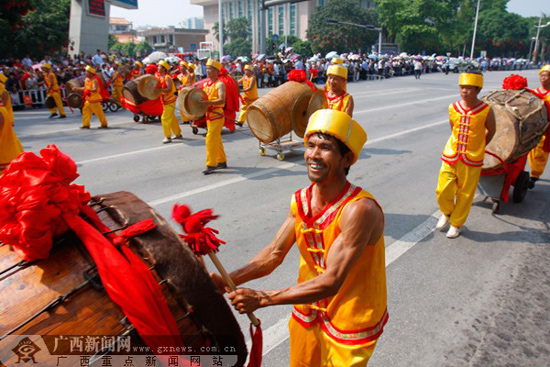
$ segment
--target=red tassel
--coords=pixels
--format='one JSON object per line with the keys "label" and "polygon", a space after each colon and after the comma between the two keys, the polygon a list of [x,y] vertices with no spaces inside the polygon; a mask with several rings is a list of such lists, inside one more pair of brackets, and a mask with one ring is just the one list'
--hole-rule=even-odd
{"label": "red tassel", "polygon": [[528,84],[527,78],[524,77],[519,75],[513,74],[511,74],[511,75],[505,78],[503,82],[502,88],[508,90],[520,90],[526,88],[527,88]]}
{"label": "red tassel", "polygon": [[123,230],[119,235],[119,237],[114,239],[113,242],[116,245],[125,244],[130,238],[145,232],[147,232],[155,228],[156,225],[151,218],[146,220],[139,222]]}
{"label": "red tassel", "polygon": [[253,331],[254,326],[250,323],[250,330],[252,345],[249,356],[249,362],[248,367],[260,367],[262,363],[263,338],[261,326],[261,321],[257,326],[255,331]]}

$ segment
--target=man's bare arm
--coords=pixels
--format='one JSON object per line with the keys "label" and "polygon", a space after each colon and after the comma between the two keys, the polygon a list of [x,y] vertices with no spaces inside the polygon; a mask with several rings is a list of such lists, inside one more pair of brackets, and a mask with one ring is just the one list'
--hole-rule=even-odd
{"label": "man's bare arm", "polygon": [[353,117],[354,105],[354,101],[352,96],[350,96],[349,99],[348,104],[344,112],[348,114],[349,116]]}
{"label": "man's bare arm", "polygon": [[486,136],[486,144],[488,144],[492,139],[493,138],[496,131],[496,120],[495,115],[493,109],[490,109],[490,110],[487,116],[486,123],[486,131],[487,129]]}
{"label": "man's bare arm", "polygon": [[253,75],[251,78],[252,79],[251,83],[249,87],[245,89],[243,89],[243,92],[247,92],[252,90],[254,87],[256,83],[256,79]]}
{"label": "man's bare arm", "polygon": [[202,101],[203,104],[210,105],[221,105],[221,104],[225,105],[226,100],[225,91],[225,85],[224,83],[220,81],[218,87],[218,98],[214,100],[206,100]]}

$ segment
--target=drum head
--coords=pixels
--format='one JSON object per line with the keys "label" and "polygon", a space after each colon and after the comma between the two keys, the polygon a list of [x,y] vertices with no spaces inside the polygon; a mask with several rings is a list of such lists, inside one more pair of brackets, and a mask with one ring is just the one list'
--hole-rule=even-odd
{"label": "drum head", "polygon": [[314,92],[310,100],[308,108],[308,118],[316,111],[320,109],[324,109],[328,108],[328,102],[326,97],[324,91],[319,90],[315,92]]}
{"label": "drum head", "polygon": [[267,144],[275,140],[277,137],[272,125],[266,112],[264,112],[268,110],[262,105],[262,101],[258,98],[253,104],[248,107],[247,118],[247,122],[251,131],[256,138],[263,143]]}
{"label": "drum head", "polygon": [[200,102],[206,100],[207,96],[205,92],[201,89],[197,88],[192,88],[187,94],[184,101],[185,107],[185,111],[187,111],[187,115],[193,120],[197,120],[206,114],[208,107]]}
{"label": "drum head", "polygon": [[83,99],[81,94],[77,93],[70,93],[67,98],[67,102],[70,107],[75,108],[82,108],[83,104]]}
{"label": "drum head", "polygon": [[49,109],[55,108],[56,106],[55,102],[52,96],[48,96],[45,101],[45,106]]}
{"label": "drum head", "polygon": [[140,95],[148,99],[152,100],[156,99],[160,97],[162,93],[160,89],[157,89],[159,82],[154,76],[150,75],[143,75],[135,79],[137,84],[137,88]]}
{"label": "drum head", "polygon": [[185,98],[188,93],[193,89],[189,87],[185,87],[179,91],[178,97],[176,103],[178,107],[180,112],[183,116],[189,120],[193,120],[189,118],[188,111],[186,111],[185,106]]}
{"label": "drum head", "polygon": [[296,135],[303,139],[307,127],[309,116],[308,112],[312,93],[304,93],[297,99],[294,105],[292,112],[292,128]]}

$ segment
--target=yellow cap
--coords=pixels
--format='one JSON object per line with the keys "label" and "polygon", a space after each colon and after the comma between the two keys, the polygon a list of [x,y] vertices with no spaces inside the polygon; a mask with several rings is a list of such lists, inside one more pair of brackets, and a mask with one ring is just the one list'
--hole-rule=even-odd
{"label": "yellow cap", "polygon": [[140,67],[141,69],[143,66],[142,61],[141,63],[138,59],[137,61],[135,61],[134,65],[136,65]]}
{"label": "yellow cap", "polygon": [[550,74],[550,65],[544,65],[539,72],[539,76],[540,75],[544,72],[549,72]]}
{"label": "yellow cap", "polygon": [[481,88],[483,88],[483,75],[479,74],[467,73],[461,73],[460,76],[459,81],[459,85],[466,85],[473,86]]}
{"label": "yellow cap", "polygon": [[115,61],[115,65],[120,66],[122,66],[122,63],[119,61]]}
{"label": "yellow cap", "polygon": [[0,73],[0,83],[5,83],[7,79],[7,78],[4,74]]}
{"label": "yellow cap", "polygon": [[209,58],[206,64],[207,67],[212,67],[218,70],[219,71],[221,70],[222,66],[220,62],[216,60],[210,59]]}
{"label": "yellow cap", "polygon": [[246,70],[253,71],[253,66],[249,64],[248,64],[246,65],[245,65],[244,69]]}
{"label": "yellow cap", "polygon": [[164,60],[161,60],[158,62],[158,66],[160,66],[164,67],[166,71],[169,71],[171,67],[170,68],[170,64],[169,64],[165,61]]}
{"label": "yellow cap", "polygon": [[336,65],[341,65],[343,64],[343,60],[337,57],[333,57],[331,60],[331,64]]}
{"label": "yellow cap", "polygon": [[43,65],[42,63],[42,68],[51,69],[52,69],[52,65],[48,63],[44,63]]}
{"label": "yellow cap", "polygon": [[179,65],[182,66],[187,67],[185,68],[189,68],[189,64],[185,61],[180,61]]}
{"label": "yellow cap", "polygon": [[196,68],[195,64],[191,63],[189,65],[188,63],[188,67],[193,70]]}
{"label": "yellow cap", "polygon": [[348,72],[347,68],[344,67],[340,65],[334,64],[332,65],[330,65],[327,70],[327,75],[334,75],[339,76],[347,80]]}
{"label": "yellow cap", "polygon": [[85,71],[90,72],[94,74],[96,74],[96,70],[92,67],[88,65],[87,65],[85,69]]}
{"label": "yellow cap", "polygon": [[347,113],[340,111],[328,109],[321,109],[313,113],[310,117],[304,138],[304,142],[306,145],[310,135],[316,133],[324,133],[333,136],[344,143],[352,152],[354,155],[353,165],[357,160],[363,147],[367,140],[367,135],[364,129],[354,120]]}

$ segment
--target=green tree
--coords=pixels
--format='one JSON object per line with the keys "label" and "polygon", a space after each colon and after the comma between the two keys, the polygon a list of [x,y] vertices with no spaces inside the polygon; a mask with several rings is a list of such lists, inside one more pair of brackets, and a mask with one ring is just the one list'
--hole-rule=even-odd
{"label": "green tree", "polygon": [[228,44],[224,45],[224,53],[230,55],[234,58],[241,56],[250,56],[252,50],[252,46],[250,41],[246,39],[242,38],[237,38]]}
{"label": "green tree", "polygon": [[135,50],[134,50],[137,56],[143,57],[151,53],[153,50],[152,46],[147,42],[145,41],[143,41],[136,45]]}
{"label": "green tree", "polygon": [[251,28],[250,23],[248,19],[243,17],[239,17],[241,18],[236,18],[231,20],[225,24],[224,30],[227,34],[228,38],[232,41],[240,38],[245,39],[249,39],[251,32]]}
{"label": "green tree", "polygon": [[108,37],[108,49],[111,50],[111,49],[118,41],[116,37],[114,35],[110,34]]}
{"label": "green tree", "polygon": [[478,52],[482,48],[487,50],[489,56],[495,56],[499,55],[508,56],[516,56],[527,55],[529,44],[529,21],[518,14],[510,13],[497,9],[480,11],[479,22],[479,42],[476,42],[476,49]]}
{"label": "green tree", "polygon": [[364,50],[376,41],[377,37],[376,32],[370,31],[356,26],[341,24],[330,24],[326,21],[331,18],[343,22],[353,23],[363,25],[378,25],[377,12],[361,7],[358,0],[329,0],[324,7],[320,7],[316,13],[310,18],[307,34],[308,39],[314,52],[327,52],[333,50],[340,52],[344,52],[355,51],[359,49]]}
{"label": "green tree", "polygon": [[68,45],[68,38],[70,7],[70,0],[59,0],[55,1],[43,0],[33,0],[32,3],[36,10],[29,12],[18,21],[19,27],[14,34],[9,22],[2,17],[0,21],[0,54],[4,56],[12,56],[19,57],[22,55],[28,54],[34,57],[41,57],[45,54],[53,54],[65,52]]}
{"label": "green tree", "polygon": [[123,54],[123,48],[124,44],[117,42],[109,49],[111,53],[112,52],[117,52],[121,54]]}
{"label": "green tree", "polygon": [[[212,28],[212,31],[214,36],[216,40],[219,40],[219,22],[215,22]],[[223,42],[225,43],[228,39],[227,25],[228,24],[224,23],[223,36]]]}
{"label": "green tree", "polygon": [[136,54],[135,50],[136,48],[136,44],[131,42],[127,43],[125,43],[121,48],[121,53],[126,56],[135,56]]}
{"label": "green tree", "polygon": [[311,46],[311,42],[307,41],[297,40],[293,45],[293,51],[305,57],[309,57],[313,55],[312,49]]}

